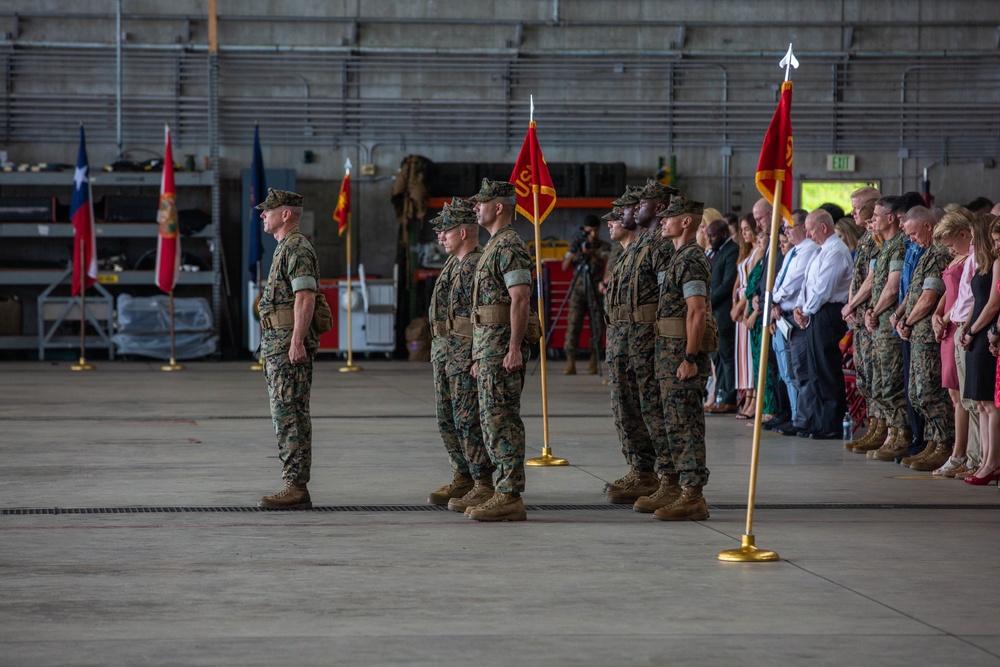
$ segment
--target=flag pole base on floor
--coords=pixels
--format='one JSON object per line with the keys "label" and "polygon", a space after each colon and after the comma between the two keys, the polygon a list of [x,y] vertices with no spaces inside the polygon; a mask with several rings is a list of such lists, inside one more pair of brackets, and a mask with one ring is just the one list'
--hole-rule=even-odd
{"label": "flag pole base on floor", "polygon": [[177,364],[175,358],[170,358],[169,363],[161,367],[161,371],[178,371],[186,369],[183,365]]}
{"label": "flag pole base on floor", "polygon": [[725,550],[719,553],[718,558],[721,561],[734,562],[771,562],[780,560],[779,555],[774,551],[758,549],[755,545],[755,540],[754,535],[744,534],[742,537],[742,545],[740,549]]}
{"label": "flag pole base on floor", "polygon": [[71,371],[89,371],[94,370],[97,368],[88,362],[85,357],[80,356],[78,363],[71,366]]}
{"label": "flag pole base on floor", "polygon": [[254,371],[261,371],[263,370],[263,366],[259,363],[255,363],[255,364],[250,365],[249,370]]}
{"label": "flag pole base on floor", "polygon": [[358,372],[363,370],[363,368],[359,366],[349,364],[340,368],[339,367],[339,372],[343,373],[352,372]]}
{"label": "flag pole base on floor", "polygon": [[552,456],[550,447],[543,447],[541,456],[526,460],[524,465],[531,466],[569,466],[568,460],[561,458],[557,458]]}

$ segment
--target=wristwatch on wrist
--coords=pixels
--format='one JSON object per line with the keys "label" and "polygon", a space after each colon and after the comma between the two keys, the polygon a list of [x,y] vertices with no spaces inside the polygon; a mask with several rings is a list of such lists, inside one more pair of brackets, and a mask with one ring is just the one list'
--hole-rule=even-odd
{"label": "wristwatch on wrist", "polygon": [[693,364],[697,362],[697,356],[693,354],[687,353],[685,353],[683,358],[685,362]]}
{"label": "wristwatch on wrist", "polygon": [[989,331],[990,335],[995,337],[1000,336],[1000,331],[999,333],[996,325],[995,323],[990,326]]}

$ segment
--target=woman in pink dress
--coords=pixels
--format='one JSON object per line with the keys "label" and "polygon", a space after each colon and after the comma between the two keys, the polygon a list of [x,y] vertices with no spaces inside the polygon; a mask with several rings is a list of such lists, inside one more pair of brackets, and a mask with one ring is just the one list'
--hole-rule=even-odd
{"label": "woman in pink dress", "polygon": [[737,266],[738,278],[734,285],[733,304],[731,316],[736,325],[735,359],[736,363],[736,389],[743,396],[742,406],[736,415],[737,419],[746,419],[754,413],[754,382],[751,353],[749,342],[749,331],[746,326],[745,319],[747,301],[745,293],[747,281],[751,268],[757,259],[755,255],[755,222],[750,214],[740,218],[740,232],[738,240],[740,249]]}
{"label": "woman in pink dress", "polygon": [[969,414],[962,404],[958,372],[955,356],[955,340],[956,326],[950,321],[950,315],[957,296],[962,273],[969,256],[971,240],[971,229],[969,217],[962,212],[955,211],[945,214],[935,228],[934,240],[949,249],[954,258],[942,275],[946,288],[944,299],[940,300],[932,321],[937,338],[940,342],[942,366],[942,385],[947,388],[954,407],[955,423],[955,442],[951,456],[945,464],[933,471],[932,475],[951,477],[966,470],[969,429]]}

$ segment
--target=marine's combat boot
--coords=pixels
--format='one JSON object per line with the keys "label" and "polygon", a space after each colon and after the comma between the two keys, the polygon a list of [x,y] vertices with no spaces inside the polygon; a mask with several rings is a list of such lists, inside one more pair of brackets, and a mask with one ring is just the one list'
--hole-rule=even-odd
{"label": "marine's combat boot", "polygon": [[566,354],[566,366],[564,372],[565,375],[577,375],[575,360],[575,354],[567,351]]}
{"label": "marine's combat boot", "polygon": [[258,508],[274,510],[292,510],[311,509],[312,505],[309,493],[305,484],[301,484],[288,480],[283,490],[275,494],[269,495],[262,497],[258,504]]}
{"label": "marine's combat boot", "polygon": [[476,480],[474,486],[465,494],[459,498],[453,498],[448,501],[447,505],[449,510],[460,512],[464,512],[468,509],[483,504],[495,495],[495,489],[491,476],[485,476]]}
{"label": "marine's combat boot", "polygon": [[650,495],[641,497],[636,500],[633,506],[634,511],[642,513],[651,513],[661,508],[669,505],[678,499],[682,492],[681,488],[678,484],[678,475],[674,474],[662,477],[660,481],[660,485],[656,492]]}
{"label": "marine's combat boot", "polygon": [[634,470],[630,470],[625,475],[611,482],[606,482],[603,488],[604,494],[614,490],[619,490],[629,484],[639,473]]}
{"label": "marine's combat boot", "polygon": [[640,497],[651,495],[659,489],[660,482],[657,476],[651,472],[637,472],[633,478],[623,487],[608,492],[606,496],[609,502],[613,504],[634,504]]}
{"label": "marine's combat boot", "polygon": [[702,486],[689,486],[683,488],[680,497],[671,504],[655,511],[652,515],[658,519],[666,521],[692,520],[697,521],[709,519],[709,513],[706,502],[702,494]]}
{"label": "marine's combat boot", "polygon": [[935,470],[946,463],[950,458],[952,449],[950,445],[937,443],[934,452],[923,458],[910,464],[910,469],[917,471],[931,471]]}
{"label": "marine's combat boot", "polygon": [[592,375],[596,375],[598,371],[598,356],[596,352],[592,350],[590,354],[589,364],[588,369],[588,373]]}
{"label": "marine's combat boot", "polygon": [[935,443],[931,442],[927,442],[924,449],[912,456],[908,456],[901,459],[900,464],[906,467],[912,467],[912,464],[917,462],[933,454],[937,447]]}
{"label": "marine's combat boot", "polygon": [[461,473],[457,471],[453,473],[453,479],[451,483],[443,486],[431,492],[428,496],[428,503],[435,505],[447,505],[451,499],[460,498],[470,491],[473,487],[474,483],[470,474],[466,473]]}
{"label": "marine's combat boot", "polygon": [[851,451],[855,453],[865,453],[880,448],[884,443],[889,430],[885,420],[877,419],[873,425],[869,427],[868,433],[852,445]]}
{"label": "marine's combat boot", "polygon": [[475,520],[484,522],[507,521],[526,521],[526,511],[521,497],[505,493],[497,492],[491,499],[480,505],[467,510],[466,515]]}
{"label": "marine's combat boot", "polygon": [[854,447],[861,446],[863,447],[866,443],[870,441],[874,435],[877,425],[877,420],[872,417],[869,421],[868,428],[865,434],[859,438],[851,440],[845,442],[844,446],[846,450],[853,451]]}
{"label": "marine's combat boot", "polygon": [[890,462],[899,457],[905,455],[912,441],[912,434],[908,429],[902,428],[897,430],[891,439],[881,447],[868,453],[868,457],[876,460]]}

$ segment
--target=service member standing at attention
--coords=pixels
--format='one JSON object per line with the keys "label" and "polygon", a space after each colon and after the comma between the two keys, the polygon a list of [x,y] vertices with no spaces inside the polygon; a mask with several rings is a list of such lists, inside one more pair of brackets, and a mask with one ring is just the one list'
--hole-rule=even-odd
{"label": "service member standing at attention", "polygon": [[521,495],[525,487],[525,431],[520,415],[520,400],[524,382],[524,361],[529,352],[525,338],[530,312],[531,260],[523,241],[511,225],[516,204],[515,186],[509,182],[484,180],[480,192],[472,197],[477,221],[491,235],[477,267],[473,289],[473,372],[477,380],[482,428],[488,454],[497,471],[496,490],[493,496],[481,504],[469,506],[464,513],[478,521],[519,521],[527,519]]}
{"label": "service member standing at attention", "polygon": [[258,206],[264,230],[278,241],[267,282],[263,289],[259,304],[262,327],[260,353],[267,384],[271,414],[277,439],[285,486],[279,493],[262,497],[258,506],[265,509],[308,509],[312,507],[307,485],[310,479],[312,433],[309,406],[314,358],[320,341],[311,327],[320,273],[313,246],[299,231],[303,197],[295,192],[269,189],[266,199]]}
{"label": "service member standing at attention", "polygon": [[615,504],[632,504],[635,511],[652,512],[663,500],[663,495],[676,485],[676,474],[667,447],[660,393],[655,370],[656,313],[660,275],[673,252],[673,245],[659,234],[657,213],[665,209],[676,190],[655,180],[649,180],[640,194],[634,220],[641,232],[622,259],[618,311],[610,316],[620,322],[625,322],[628,332],[627,347],[628,363],[633,370],[641,406],[641,415],[654,449],[654,474],[636,475],[622,488],[611,488],[607,493],[608,501]]}
{"label": "service member standing at attention", "polygon": [[480,422],[477,380],[470,373],[472,362],[472,337],[471,306],[474,274],[483,249],[478,243],[479,228],[471,204],[458,200],[445,206],[434,228],[440,243],[449,256],[434,286],[428,313],[432,331],[431,360],[433,369],[438,427],[449,457],[453,474],[452,482],[430,493],[427,502],[437,505],[447,505],[452,511],[463,511],[471,504],[479,504],[489,499],[495,491],[492,478],[493,468],[485,448]]}
{"label": "service member standing at attention", "polygon": [[667,521],[709,519],[709,513],[702,491],[710,476],[706,461],[705,420],[702,405],[702,391],[711,369],[709,353],[717,348],[718,334],[709,304],[711,266],[695,240],[704,208],[703,203],[675,196],[665,210],[659,213],[663,237],[671,240],[675,251],[666,268],[660,285],[657,316],[656,367],[661,393],[668,448],[678,479],[662,496],[668,501],[654,511],[654,517]]}

